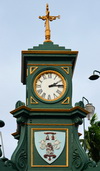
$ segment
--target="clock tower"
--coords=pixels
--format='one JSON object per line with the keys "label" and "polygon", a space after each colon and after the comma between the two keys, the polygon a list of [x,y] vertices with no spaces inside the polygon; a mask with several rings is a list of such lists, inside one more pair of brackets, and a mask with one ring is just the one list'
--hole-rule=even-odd
{"label": "clock tower", "polygon": [[27,85],[26,86],[26,106],[31,108],[46,109],[58,109],[71,108],[72,106],[72,77],[76,60],[78,52],[76,51],[72,51],[69,49],[65,49],[65,47],[61,47],[57,45],[53,44],[53,42],[44,42],[42,46],[42,44],[26,51],[22,51],[22,83]]}
{"label": "clock tower", "polygon": [[45,20],[45,39],[44,43],[39,45],[39,46],[31,48],[26,51],[22,51],[22,83],[27,85],[26,86],[26,106],[32,108],[45,109],[50,108],[54,109],[63,108],[71,108],[72,106],[72,77],[74,70],[76,60],[78,53],[78,51],[71,51],[71,49],[65,49],[65,47],[61,47],[58,45],[53,44],[53,43],[50,39],[50,26],[49,22],[55,20],[55,19],[61,17],[59,16],[50,16],[49,8],[47,3],[46,8],[46,16],[39,16],[40,19]]}
{"label": "clock tower", "polygon": [[[17,128],[16,132],[12,134],[14,138],[18,140],[18,144],[16,148],[11,157],[11,161],[15,166],[13,170],[24,171],[87,171],[94,170],[95,164],[90,161],[84,150],[80,144],[79,140],[78,127],[82,122],[83,118],[89,113],[85,110],[82,105],[74,107],[72,105],[72,78],[78,53],[78,51],[73,51],[62,46],[53,43],[51,40],[50,22],[61,17],[59,16],[50,16],[49,8],[47,3],[46,8],[46,16],[39,16],[40,19],[45,20],[45,39],[44,43],[34,47],[27,50],[22,51],[22,61],[21,80],[24,85],[26,85],[26,104],[20,101],[16,102],[16,107],[11,113],[16,119],[17,124]],[[10,169],[6,170],[10,171]]]}

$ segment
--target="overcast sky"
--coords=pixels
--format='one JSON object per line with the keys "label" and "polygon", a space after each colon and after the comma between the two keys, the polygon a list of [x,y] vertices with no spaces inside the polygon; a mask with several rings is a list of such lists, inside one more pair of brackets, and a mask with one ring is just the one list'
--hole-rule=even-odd
{"label": "overcast sky", "polygon": [[16,140],[10,135],[16,131],[16,120],[9,112],[15,109],[15,104],[18,100],[25,101],[25,86],[21,82],[21,51],[26,50],[33,47],[43,43],[44,39],[44,22],[38,19],[38,16],[45,15],[45,7],[47,2],[49,5],[51,15],[60,15],[62,19],[51,22],[51,38],[54,43],[71,49],[74,51],[79,51],[78,57],[73,77],[73,107],[76,101],[77,102],[81,100],[84,95],[95,107],[95,111],[98,115],[99,120],[100,118],[100,107],[99,109],[100,101],[99,99],[100,95],[100,79],[91,82],[88,78],[92,73],[95,69],[100,71],[100,0],[47,0],[9,0],[1,0],[0,3],[0,120],[2,120],[6,123],[5,127],[1,129],[3,135],[4,145],[6,157],[10,157],[14,150],[16,146]]}

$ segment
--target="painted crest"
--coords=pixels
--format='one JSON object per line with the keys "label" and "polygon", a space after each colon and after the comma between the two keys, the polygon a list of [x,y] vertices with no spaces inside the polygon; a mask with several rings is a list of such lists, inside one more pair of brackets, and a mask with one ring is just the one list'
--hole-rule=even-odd
{"label": "painted crest", "polygon": [[55,131],[37,131],[33,134],[36,134],[34,135],[35,139],[35,145],[37,150],[39,154],[46,162],[50,164],[56,160],[61,154],[64,148],[65,144],[65,132]]}

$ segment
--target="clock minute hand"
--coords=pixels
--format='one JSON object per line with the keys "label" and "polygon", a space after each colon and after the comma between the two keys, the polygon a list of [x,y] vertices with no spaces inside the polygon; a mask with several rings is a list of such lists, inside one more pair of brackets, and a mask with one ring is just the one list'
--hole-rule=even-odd
{"label": "clock minute hand", "polygon": [[55,85],[59,83],[60,82],[62,81],[60,80],[58,81],[55,83],[54,82]]}

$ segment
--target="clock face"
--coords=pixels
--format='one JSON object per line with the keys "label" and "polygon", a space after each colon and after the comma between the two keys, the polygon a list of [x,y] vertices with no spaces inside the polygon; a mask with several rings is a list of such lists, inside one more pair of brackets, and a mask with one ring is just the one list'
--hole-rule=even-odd
{"label": "clock face", "polygon": [[33,85],[34,90],[37,96],[43,100],[48,101],[54,101],[60,98],[64,95],[66,88],[66,82],[63,76],[59,73],[55,71],[51,70],[47,70],[45,71],[40,73],[35,79]]}

